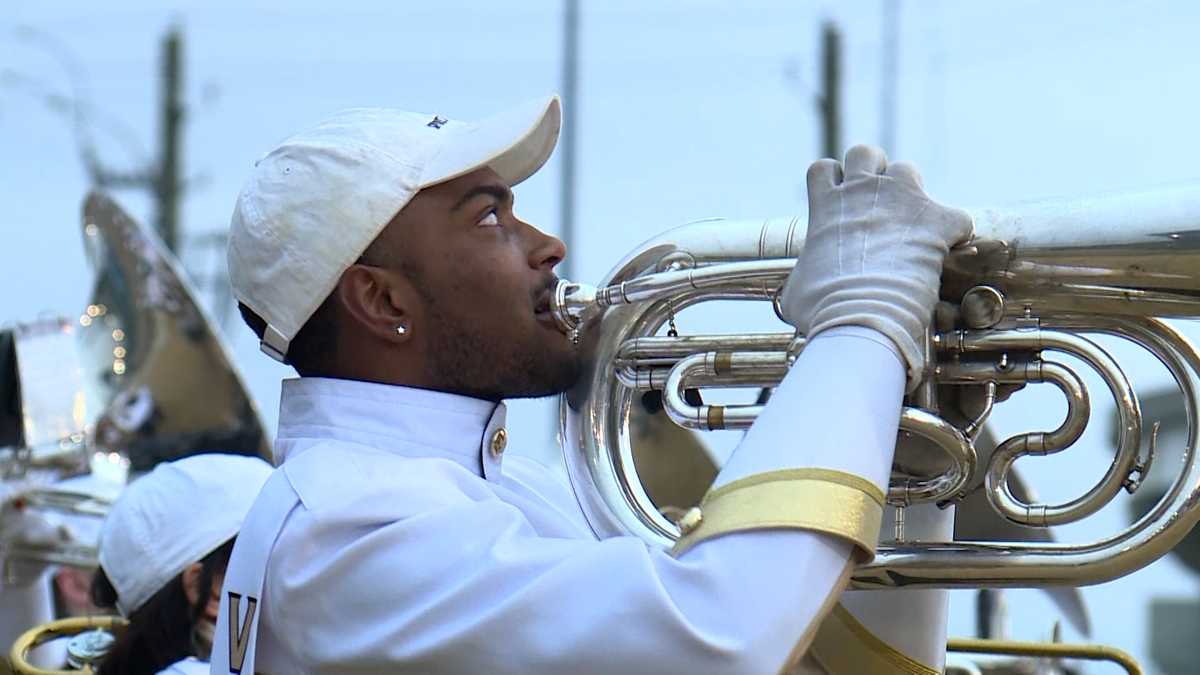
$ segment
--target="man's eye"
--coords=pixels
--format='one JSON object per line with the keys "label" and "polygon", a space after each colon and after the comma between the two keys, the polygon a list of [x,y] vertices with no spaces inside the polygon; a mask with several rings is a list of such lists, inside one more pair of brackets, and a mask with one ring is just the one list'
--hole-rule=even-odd
{"label": "man's eye", "polygon": [[491,210],[477,223],[481,225],[499,226],[499,221],[495,210]]}

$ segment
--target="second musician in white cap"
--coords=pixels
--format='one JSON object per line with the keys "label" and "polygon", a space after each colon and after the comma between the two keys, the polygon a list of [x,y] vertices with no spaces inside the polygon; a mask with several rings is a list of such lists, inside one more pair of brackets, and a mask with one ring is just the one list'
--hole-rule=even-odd
{"label": "second musician in white cap", "polygon": [[99,567],[92,582],[92,598],[97,606],[114,608],[130,622],[101,664],[101,674],[144,675],[192,675],[206,671],[218,604],[216,600],[230,552],[245,515],[272,470],[269,464],[258,458],[226,454],[199,454],[160,464],[126,488],[110,510],[102,526],[98,546]]}

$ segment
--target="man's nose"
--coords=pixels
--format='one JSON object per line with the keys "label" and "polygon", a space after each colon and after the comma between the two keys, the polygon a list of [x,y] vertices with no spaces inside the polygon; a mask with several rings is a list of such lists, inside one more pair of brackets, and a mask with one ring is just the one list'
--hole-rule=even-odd
{"label": "man's nose", "polygon": [[534,236],[534,244],[531,248],[530,259],[531,266],[535,268],[552,269],[564,260],[567,252],[565,244],[558,238],[544,233],[534,227],[529,226]]}

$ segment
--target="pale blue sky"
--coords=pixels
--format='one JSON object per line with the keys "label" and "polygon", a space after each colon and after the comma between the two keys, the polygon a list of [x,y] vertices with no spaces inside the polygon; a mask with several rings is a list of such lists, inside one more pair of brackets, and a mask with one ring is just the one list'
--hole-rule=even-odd
{"label": "pale blue sky", "polygon": [[[0,12],[0,69],[29,77],[54,91],[69,92],[68,74],[46,49],[19,35],[18,26],[31,26],[68,45],[84,69],[90,98],[104,113],[129,125],[145,150],[154,144],[158,36],[173,19],[186,30],[187,97],[192,104],[184,153],[189,171],[206,178],[184,203],[184,223],[192,235],[223,229],[249,164],[282,137],[344,106],[383,104],[468,119],[559,88],[560,2],[552,1],[470,3],[459,0],[423,3],[110,0],[102,6],[10,0]],[[881,2],[622,2],[583,2],[580,96],[564,105],[579,120],[578,233],[572,256],[578,278],[596,282],[625,253],[653,233],[695,218],[785,215],[801,207],[804,168],[819,154],[813,95],[819,21],[831,17],[844,29],[844,143],[880,139]],[[1200,178],[1195,132],[1198,13],[1193,2],[909,2],[902,3],[895,157],[916,161],[933,196],[956,205],[981,205]],[[87,276],[76,220],[86,182],[67,123],[17,87],[0,87],[0,287],[6,288],[0,322],[29,319],[43,312],[73,314],[86,302]],[[1150,595],[1196,594],[1196,580],[1169,559],[1119,582],[1086,590],[1099,640],[1128,649],[1147,661],[1145,601]],[[1102,424],[1084,446],[1026,467],[1045,497],[1066,498],[1083,492],[1107,464]],[[271,428],[275,425],[279,379],[288,372],[257,353],[253,339],[235,320],[226,335]],[[513,446],[552,461],[550,402],[519,402],[513,406]],[[524,218],[557,233],[557,159],[516,191]],[[1051,395],[1032,391],[1000,410],[1002,433],[1055,424],[1060,410]],[[1015,637],[1041,638],[1050,628],[1048,605],[1034,593],[1012,593]],[[96,131],[104,154],[113,164],[130,163],[129,148],[102,125]],[[1079,538],[1124,521],[1120,505],[1063,534]],[[953,632],[966,635],[972,628],[968,597],[955,599]],[[1164,383],[1164,373],[1138,365],[1132,375],[1144,390]],[[137,216],[150,218],[148,201],[137,193],[116,193]]]}

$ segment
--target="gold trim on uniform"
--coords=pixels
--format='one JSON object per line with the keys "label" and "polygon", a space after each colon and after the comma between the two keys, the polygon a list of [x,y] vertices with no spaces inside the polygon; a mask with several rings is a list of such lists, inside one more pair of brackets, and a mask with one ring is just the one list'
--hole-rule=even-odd
{"label": "gold trim on uniform", "polygon": [[936,675],[939,671],[914,659],[890,646],[864,626],[842,605],[838,603],[819,626],[808,652],[829,675],[889,675],[900,673],[911,675]]}
{"label": "gold trim on uniform", "polygon": [[801,529],[832,535],[848,540],[860,549],[864,561],[873,557],[879,535],[884,499],[884,493],[871,482],[859,476],[829,469],[807,468],[778,470],[751,475],[710,491],[701,502],[698,512],[691,515],[682,535],[671,552],[677,556],[704,540],[733,532],[773,528]]}

